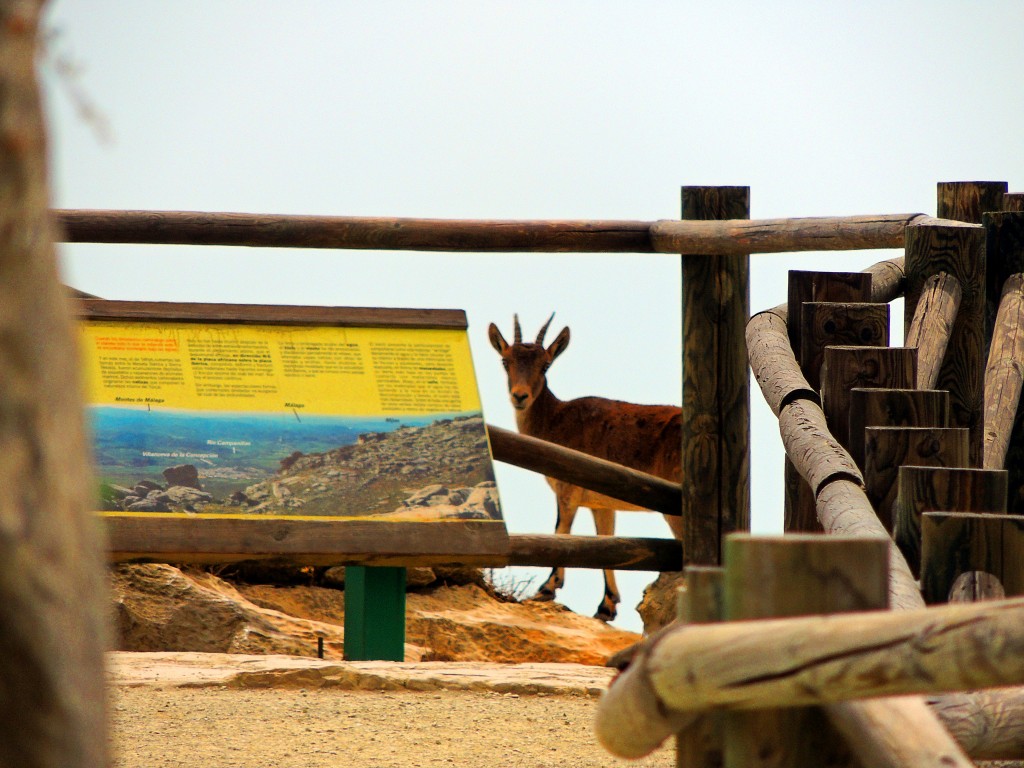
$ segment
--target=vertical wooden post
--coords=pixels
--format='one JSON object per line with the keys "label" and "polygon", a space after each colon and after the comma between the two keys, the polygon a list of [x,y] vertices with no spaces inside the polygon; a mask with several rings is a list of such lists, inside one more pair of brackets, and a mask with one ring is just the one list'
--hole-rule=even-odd
{"label": "vertical wooden post", "polygon": [[1003,210],[1004,196],[1008,190],[1008,182],[992,181],[974,181],[970,182],[938,182],[937,187],[937,214],[939,218],[978,224],[982,223],[982,215],[986,212]]}
{"label": "vertical wooden post", "polygon": [[962,467],[968,465],[968,430],[961,428],[924,427],[867,427],[865,431],[863,468],[866,494],[886,530],[892,531],[892,507],[896,497],[899,467],[905,465],[926,466]]}
{"label": "vertical wooden post", "polygon": [[865,429],[872,426],[945,427],[949,425],[949,395],[947,391],[904,389],[876,389],[854,388],[850,392],[849,444],[848,449],[859,466],[865,467]]}
{"label": "vertical wooden post", "polygon": [[[729,536],[726,543],[726,570],[724,592],[724,620],[788,617],[812,614],[881,609],[888,608],[888,539],[793,534],[782,537]],[[725,714],[725,765],[729,768],[784,766],[791,768],[856,765],[843,740],[836,734],[820,708],[793,708],[782,710]]]}
{"label": "vertical wooden post", "polygon": [[377,660],[404,661],[406,586],[406,569],[402,567],[382,567],[348,566],[345,573],[344,658],[348,660]]}
{"label": "vertical wooden post", "polygon": [[[726,532],[749,529],[750,493],[749,381],[745,342],[745,326],[749,316],[749,256],[714,257],[682,255],[683,322],[682,472],[684,492],[684,563],[716,566],[721,560],[721,539]],[[749,219],[749,187],[683,187],[682,192],[682,219]]]}
{"label": "vertical wooden post", "polygon": [[[711,623],[722,619],[722,595],[724,572],[720,567],[698,567],[685,568],[686,589],[681,604],[679,620],[691,624]],[[715,714],[708,714],[701,717],[684,731],[678,734],[676,744],[677,768],[721,768],[723,762],[722,753],[723,749],[721,718]]]}
{"label": "vertical wooden post", "polygon": [[1013,211],[1024,211],[1024,193],[1006,193],[1003,197],[1001,210],[1010,212]]}
{"label": "vertical wooden post", "polygon": [[906,231],[906,261],[905,328],[910,328],[917,304],[928,278],[937,273],[946,272],[959,280],[962,298],[935,388],[950,391],[951,426],[969,428],[971,437],[970,447],[972,466],[980,466],[982,455],[983,427],[983,390],[985,355],[985,269],[984,230],[980,225],[964,224],[924,224],[909,226]]}
{"label": "vertical wooden post", "polygon": [[881,347],[831,346],[826,348],[822,373],[822,406],[831,433],[839,443],[849,450],[850,440],[850,415],[851,393],[854,388],[877,387],[901,389],[914,387],[916,380],[916,349],[904,347]]}
{"label": "vertical wooden post", "polygon": [[1006,509],[1006,471],[963,468],[903,466],[899,470],[897,498],[894,507],[894,538],[914,575],[919,575],[921,551],[921,514],[926,511],[979,512],[1002,514]]}

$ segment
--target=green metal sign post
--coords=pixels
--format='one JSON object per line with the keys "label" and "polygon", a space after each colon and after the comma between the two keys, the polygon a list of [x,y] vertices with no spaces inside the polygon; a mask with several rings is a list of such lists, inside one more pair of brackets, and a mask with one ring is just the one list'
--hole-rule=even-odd
{"label": "green metal sign post", "polygon": [[405,567],[383,567],[347,566],[345,573],[344,656],[346,660],[376,660],[403,661],[405,640],[406,572]]}

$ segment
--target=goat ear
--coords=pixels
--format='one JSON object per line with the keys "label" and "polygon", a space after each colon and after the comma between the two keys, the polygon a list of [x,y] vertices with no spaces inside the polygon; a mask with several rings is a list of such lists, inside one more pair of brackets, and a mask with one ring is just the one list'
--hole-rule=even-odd
{"label": "goat ear", "polygon": [[546,350],[547,354],[552,361],[560,355],[567,348],[570,338],[570,332],[568,327],[562,328],[562,330]]}
{"label": "goat ear", "polygon": [[508,347],[508,345],[497,327],[494,323],[490,323],[488,330],[488,336],[492,346],[499,354],[503,354]]}

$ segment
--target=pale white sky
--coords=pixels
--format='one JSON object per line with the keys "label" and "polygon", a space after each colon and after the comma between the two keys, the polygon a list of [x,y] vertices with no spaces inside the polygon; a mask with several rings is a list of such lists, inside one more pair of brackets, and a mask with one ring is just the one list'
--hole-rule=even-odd
{"label": "pale white sky", "polygon": [[[62,207],[160,209],[465,218],[676,218],[680,185],[750,185],[753,217],[934,212],[936,181],[1006,180],[1013,191],[1024,190],[1024,86],[1024,6],[1017,0],[984,3],[932,2],[791,3],[601,2],[329,2],[56,0],[48,7],[56,58],[71,58],[82,70],[74,82],[108,122],[112,140],[101,143],[51,69],[43,69],[50,112],[55,204]],[[507,333],[517,311],[529,335],[555,310],[555,327],[572,326],[572,344],[550,373],[551,388],[562,399],[593,394],[651,403],[680,403],[680,269],[676,256],[385,253],[122,246],[62,247],[66,281],[82,290],[117,299],[452,308],[466,309],[486,418],[514,429],[500,365],[485,336],[492,319]],[[754,529],[777,530],[782,509],[782,455],[777,425],[754,386]],[[788,268],[852,270],[891,256],[891,252],[754,257],[751,307],[756,311],[785,301]],[[498,464],[498,479],[510,532],[550,532],[554,525],[554,497],[541,478]],[[572,571],[562,598],[575,610],[591,614],[602,597],[599,572]],[[639,629],[634,607],[651,575],[619,573],[623,599],[619,625]],[[623,513],[618,528],[623,535],[669,535],[656,515]],[[578,531],[592,532],[588,515],[580,514]]]}

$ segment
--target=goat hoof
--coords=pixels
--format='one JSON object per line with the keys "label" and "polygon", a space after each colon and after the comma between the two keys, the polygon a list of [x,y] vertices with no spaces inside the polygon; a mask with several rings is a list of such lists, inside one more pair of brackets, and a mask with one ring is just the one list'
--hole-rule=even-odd
{"label": "goat hoof", "polygon": [[614,620],[617,614],[617,610],[614,606],[610,607],[602,604],[598,609],[594,616],[594,618],[606,623]]}
{"label": "goat hoof", "polygon": [[553,601],[555,597],[554,591],[542,586],[542,588],[530,599],[537,602],[546,602]]}

